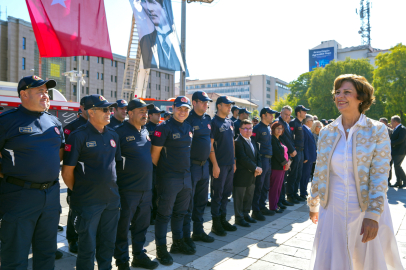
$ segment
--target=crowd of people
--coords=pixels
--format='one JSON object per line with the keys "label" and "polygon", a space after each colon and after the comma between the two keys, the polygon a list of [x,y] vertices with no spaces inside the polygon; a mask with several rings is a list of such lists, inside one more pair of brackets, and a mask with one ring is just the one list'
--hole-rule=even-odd
{"label": "crowd of people", "polygon": [[[324,136],[339,125],[338,120],[329,122],[308,114],[309,109],[301,105],[294,108],[286,106],[279,112],[267,107],[261,109],[259,117],[249,120],[251,112],[244,108],[239,108],[226,96],[221,96],[215,101],[216,115],[211,118],[206,112],[212,101],[204,91],[196,91],[190,100],[184,96],[176,97],[172,107],[172,115],[160,123],[164,111],[139,99],[109,102],[101,95],[84,96],[80,102],[81,116],[63,128],[58,119],[47,112],[49,105],[48,89],[56,86],[54,80],[42,80],[35,75],[22,78],[18,86],[21,106],[0,115],[1,182],[0,195],[0,215],[1,263],[2,269],[27,269],[28,252],[32,243],[33,269],[54,269],[57,229],[61,209],[59,199],[59,173],[62,160],[62,177],[68,188],[67,200],[69,207],[66,235],[71,252],[77,253],[76,269],[93,269],[95,257],[100,269],[111,269],[113,256],[119,270],[129,270],[130,266],[154,269],[160,265],[148,257],[144,248],[148,226],[155,226],[156,257],[161,265],[173,265],[172,254],[194,255],[197,249],[196,241],[210,243],[216,240],[204,230],[204,213],[210,193],[212,223],[211,232],[219,236],[226,236],[228,231],[237,231],[237,226],[248,227],[253,223],[266,221],[266,217],[282,213],[287,207],[307,201],[311,209],[310,218],[317,223],[319,201],[323,207],[325,188],[321,190],[324,177],[320,168],[325,160],[325,149],[333,144],[331,137]],[[401,165],[406,153],[406,128],[402,126],[399,116],[393,116],[390,125],[385,118],[379,120],[387,126],[387,132],[382,132],[381,140],[391,141],[393,159],[398,187],[405,187],[406,178]],[[227,216],[227,205],[231,197],[234,205],[235,225],[231,224]],[[171,226],[172,244],[168,253],[167,242],[169,221]],[[128,231],[131,231],[132,263],[129,254]],[[355,127],[375,125],[365,120]],[[335,97],[341,97],[341,84],[334,93]],[[357,120],[366,119],[362,107]],[[314,177],[314,183],[309,195],[308,184]],[[347,149],[348,142],[343,141],[340,149]],[[348,127],[346,135],[356,133]],[[347,77],[341,81],[353,82]]]}

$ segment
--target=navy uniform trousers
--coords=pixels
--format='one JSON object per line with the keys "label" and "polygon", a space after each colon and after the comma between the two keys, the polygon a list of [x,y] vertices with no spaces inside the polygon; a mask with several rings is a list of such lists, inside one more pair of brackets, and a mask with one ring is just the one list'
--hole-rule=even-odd
{"label": "navy uniform trousers", "polygon": [[307,188],[310,178],[313,165],[313,163],[311,162],[307,162],[303,164],[303,168],[302,173],[300,184],[300,195],[302,196],[306,196],[308,195],[307,190]]}
{"label": "navy uniform trousers", "polygon": [[118,224],[114,256],[116,260],[116,265],[128,262],[130,258],[129,256],[128,231],[130,228],[132,241],[132,253],[135,258],[140,259],[147,256],[143,251],[143,247],[145,243],[147,230],[150,224],[150,220],[152,204],[152,191],[130,191],[120,190],[120,199],[121,203],[120,218]]}
{"label": "navy uniform trousers", "polygon": [[49,270],[54,269],[55,257],[55,252],[57,248],[57,228],[61,211],[60,200],[60,193],[59,182],[47,189],[42,190],[38,189],[30,189],[28,183],[26,187],[21,187],[2,180],[0,183],[0,219],[2,219],[0,231],[1,251],[1,270],[26,270],[28,267],[28,254],[32,243],[33,261],[33,270]]}
{"label": "navy uniform trousers", "polygon": [[170,220],[173,240],[179,240],[184,237],[183,230],[184,218],[188,211],[192,194],[191,176],[190,174],[181,179],[165,178],[161,178],[157,177],[157,183],[156,187],[157,191],[157,214],[155,226],[155,240],[157,246],[166,245],[167,228]]}
{"label": "navy uniform trousers", "polygon": [[227,215],[227,210],[228,198],[231,196],[233,188],[234,164],[232,165],[220,166],[220,174],[218,178],[212,177],[211,188],[211,211],[212,217],[218,217],[222,215]]}
{"label": "navy uniform trousers", "polygon": [[120,214],[120,201],[112,203],[85,206],[71,206],[74,212],[75,218],[74,225],[79,237],[78,254],[76,264],[76,270],[85,270],[94,269],[94,261],[95,255],[97,261],[99,270],[104,270],[111,269],[111,263],[114,252],[117,228],[117,226]]}
{"label": "navy uniform trousers", "polygon": [[[73,212],[69,206],[69,209],[67,220],[66,234],[66,238],[68,241],[69,242],[77,242],[78,240],[78,235],[75,230],[74,225],[74,220],[75,218]],[[68,205],[70,205],[70,202],[71,192],[68,188],[68,193],[66,198]]]}
{"label": "navy uniform trousers", "polygon": [[267,200],[270,187],[271,165],[271,159],[269,158],[261,157],[262,165],[262,174],[256,177],[255,188],[253,197],[252,208],[253,211],[259,211],[266,208],[266,200]]}
{"label": "navy uniform trousers", "polygon": [[288,197],[291,196],[296,196],[298,192],[300,180],[301,180],[303,165],[304,159],[304,155],[303,151],[297,150],[297,154],[294,158],[293,156],[293,161],[291,166],[291,170],[288,175],[286,185],[286,193]]}
{"label": "navy uniform trousers", "polygon": [[195,164],[191,164],[192,193],[192,195],[187,215],[185,217],[184,221],[183,230],[184,238],[190,238],[191,226],[191,220],[193,220],[193,233],[198,234],[204,233],[203,226],[204,219],[203,218],[205,207],[208,201],[208,189],[210,176],[209,175],[209,163],[207,162],[202,166]]}

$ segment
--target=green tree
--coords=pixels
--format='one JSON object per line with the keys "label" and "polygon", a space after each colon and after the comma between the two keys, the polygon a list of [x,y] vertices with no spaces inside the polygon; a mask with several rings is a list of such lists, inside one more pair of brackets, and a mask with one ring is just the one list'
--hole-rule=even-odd
{"label": "green tree", "polygon": [[259,111],[256,109],[252,112],[251,117],[251,118],[258,117],[259,117]]}
{"label": "green tree", "polygon": [[391,53],[378,54],[375,61],[377,67],[374,74],[374,85],[377,97],[383,102],[382,108],[382,112],[381,116],[384,116],[388,118],[396,114],[401,116],[403,124],[405,124],[406,120],[403,114],[406,112],[406,46],[401,43],[390,49]]}
{"label": "green tree", "polygon": [[368,59],[352,59],[348,58],[344,61],[333,61],[331,62],[323,68],[317,68],[311,72],[310,86],[306,94],[311,111],[309,113],[317,115],[321,119],[333,119],[339,116],[339,113],[333,101],[332,93],[331,92],[334,86],[334,81],[339,75],[346,74],[355,74],[363,76],[372,84],[374,68],[370,63]]}
{"label": "green tree", "polygon": [[292,102],[289,102],[288,100],[289,94],[288,96],[279,98],[277,102],[276,102],[272,105],[272,109],[277,111],[280,112],[284,106],[288,105],[292,107],[294,109],[295,104],[297,104],[297,102],[295,98],[294,97]]}
{"label": "green tree", "polygon": [[310,85],[310,81],[312,76],[312,72],[308,72],[302,74],[295,80],[290,83],[289,83],[288,87],[290,88],[290,92],[292,92],[287,96],[287,100],[294,108],[298,105],[302,105],[306,107],[308,107],[309,106],[308,99],[306,95]]}

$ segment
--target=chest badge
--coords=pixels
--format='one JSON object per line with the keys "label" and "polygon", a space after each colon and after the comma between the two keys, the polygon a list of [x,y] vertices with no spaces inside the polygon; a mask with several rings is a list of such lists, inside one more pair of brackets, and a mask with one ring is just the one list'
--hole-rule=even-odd
{"label": "chest badge", "polygon": [[114,148],[116,147],[116,143],[112,138],[110,141],[111,146]]}
{"label": "chest badge", "polygon": [[191,132],[189,132],[189,136],[192,138],[193,137],[193,133]]}
{"label": "chest badge", "polygon": [[199,130],[201,128],[198,126],[193,126],[194,130]]}
{"label": "chest badge", "polygon": [[89,141],[91,142],[86,142],[86,146],[89,148],[90,147],[96,147],[97,146],[96,141]]}
{"label": "chest badge", "polygon": [[57,134],[60,135],[60,132],[58,128],[56,126],[54,129]]}
{"label": "chest badge", "polygon": [[32,133],[32,127],[19,127],[19,132],[22,133]]}
{"label": "chest badge", "polygon": [[180,133],[177,133],[173,134],[173,139],[179,139],[180,137]]}
{"label": "chest badge", "polygon": [[135,137],[133,136],[130,136],[126,137],[126,139],[127,143],[128,142],[136,140],[135,139]]}
{"label": "chest badge", "polygon": [[208,124],[208,127],[211,131],[211,126],[212,125]]}

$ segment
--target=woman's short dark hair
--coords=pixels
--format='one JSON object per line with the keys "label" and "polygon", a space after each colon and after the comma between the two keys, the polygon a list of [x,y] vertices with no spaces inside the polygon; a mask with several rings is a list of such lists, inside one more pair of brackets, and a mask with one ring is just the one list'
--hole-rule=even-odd
{"label": "woman's short dark hair", "polygon": [[275,134],[275,129],[280,126],[282,127],[282,132],[281,136],[284,132],[284,128],[282,124],[278,121],[275,121],[271,126],[271,130],[272,134]]}
{"label": "woman's short dark hair", "polygon": [[365,111],[369,110],[370,106],[373,104],[375,99],[374,94],[374,89],[372,85],[367,81],[365,77],[353,74],[344,74],[337,77],[334,82],[334,89],[332,90],[333,98],[334,100],[336,90],[340,88],[344,82],[348,82],[352,83],[355,88],[357,92],[357,99],[361,101],[361,103],[359,106],[359,113],[365,113]]}

